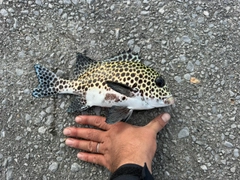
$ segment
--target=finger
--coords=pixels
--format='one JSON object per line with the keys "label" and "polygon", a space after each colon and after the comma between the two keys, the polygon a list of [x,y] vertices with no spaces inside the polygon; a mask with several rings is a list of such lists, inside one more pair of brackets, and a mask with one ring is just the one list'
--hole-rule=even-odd
{"label": "finger", "polygon": [[69,138],[65,140],[66,145],[67,145],[74,148],[79,149],[90,152],[98,153],[100,152],[96,152],[100,150],[99,146],[100,147],[98,142],[91,141],[81,140],[70,138]]}
{"label": "finger", "polygon": [[156,134],[167,124],[170,119],[170,114],[166,113],[162,114],[158,116],[150,122],[144,127],[147,127],[153,129]]}
{"label": "finger", "polygon": [[80,124],[91,125],[99,128],[104,130],[108,130],[110,127],[110,125],[105,122],[106,120],[106,118],[101,116],[96,116],[80,115],[82,116],[77,116],[75,119],[76,122]]}
{"label": "finger", "polygon": [[109,169],[109,165],[108,167],[106,160],[104,156],[100,154],[95,154],[83,152],[81,152],[77,154],[77,156],[80,160],[96,164],[106,167],[108,169]]}
{"label": "finger", "polygon": [[104,135],[102,135],[104,131],[96,129],[84,128],[68,127],[69,128],[65,128],[63,132],[64,135],[72,137],[81,138],[87,140],[98,142],[102,142],[102,136]]}

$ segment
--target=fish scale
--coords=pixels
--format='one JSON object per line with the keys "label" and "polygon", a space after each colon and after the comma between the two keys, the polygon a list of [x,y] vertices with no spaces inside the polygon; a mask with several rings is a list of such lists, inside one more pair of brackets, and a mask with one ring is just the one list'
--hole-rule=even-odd
{"label": "fish scale", "polygon": [[70,106],[70,111],[82,111],[93,106],[110,107],[109,114],[107,120],[111,123],[120,120],[127,120],[130,116],[133,110],[152,109],[152,108],[168,106],[174,103],[174,100],[162,76],[153,69],[141,63],[139,56],[128,51],[108,59],[101,61],[96,61],[80,53],[77,54],[76,67],[74,71],[75,76],[75,80],[69,80],[58,77],[52,72],[46,68],[40,65],[35,65],[35,68],[39,83],[38,87],[33,90],[33,97],[43,97],[52,96],[58,94],[72,94],[78,96]]}

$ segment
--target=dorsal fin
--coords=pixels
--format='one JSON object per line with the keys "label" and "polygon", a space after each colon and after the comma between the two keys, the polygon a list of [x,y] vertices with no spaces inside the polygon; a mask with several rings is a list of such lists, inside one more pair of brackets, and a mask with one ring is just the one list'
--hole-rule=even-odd
{"label": "dorsal fin", "polygon": [[74,70],[74,78],[78,78],[78,76],[84,72],[86,70],[92,65],[98,62],[86,56],[81,53],[77,53],[76,56],[76,66]]}
{"label": "dorsal fin", "polygon": [[141,62],[141,58],[140,58],[139,54],[133,52],[129,49],[128,51],[119,52],[119,54],[110,58],[109,58],[103,61],[126,61]]}

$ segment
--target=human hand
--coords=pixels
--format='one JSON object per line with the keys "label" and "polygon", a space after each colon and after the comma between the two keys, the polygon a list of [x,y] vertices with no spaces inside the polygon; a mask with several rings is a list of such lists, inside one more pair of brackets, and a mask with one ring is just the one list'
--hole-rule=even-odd
{"label": "human hand", "polygon": [[104,166],[112,172],[113,172],[122,165],[128,163],[137,164],[143,167],[145,162],[151,173],[151,163],[153,158],[156,151],[156,136],[159,131],[166,125],[170,118],[170,114],[165,113],[160,115],[154,119],[145,126],[141,127],[132,125],[122,122],[118,122],[114,124],[107,124],[105,121],[106,117],[96,116],[88,116],[84,115],[78,116],[75,119],[76,122],[83,125],[91,125],[96,127],[100,129],[68,127],[64,129],[63,134],[71,138],[67,138],[65,142],[68,146],[83,150],[86,152],[78,152],[77,157],[81,160],[97,164]]}

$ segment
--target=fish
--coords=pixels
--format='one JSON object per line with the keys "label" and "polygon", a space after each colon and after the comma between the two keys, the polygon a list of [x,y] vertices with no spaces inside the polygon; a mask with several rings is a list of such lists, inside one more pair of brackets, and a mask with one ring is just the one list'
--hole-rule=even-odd
{"label": "fish", "polygon": [[105,121],[110,124],[120,121],[126,122],[132,114],[133,110],[145,110],[168,106],[174,104],[174,99],[162,75],[153,69],[143,64],[139,55],[129,50],[101,61],[94,60],[81,53],[77,53],[76,58],[76,66],[74,70],[74,78],[72,80],[59,77],[53,72],[41,65],[37,64],[34,67],[39,83],[37,87],[33,89],[32,96],[38,98],[53,96],[60,94],[70,94],[75,95],[74,99],[68,109],[68,112],[82,112],[93,106],[107,107],[109,110]]}

